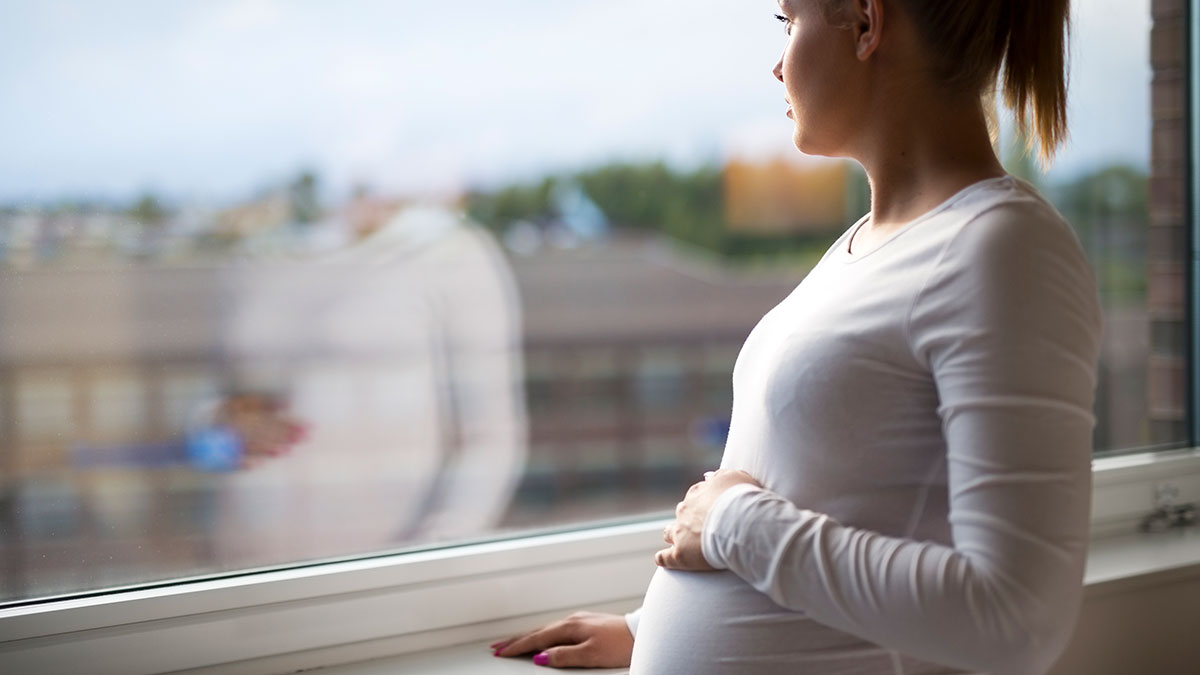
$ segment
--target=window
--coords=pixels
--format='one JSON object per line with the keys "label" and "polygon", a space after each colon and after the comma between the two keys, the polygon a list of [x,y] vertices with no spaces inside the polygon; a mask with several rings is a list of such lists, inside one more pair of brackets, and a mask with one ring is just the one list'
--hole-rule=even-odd
{"label": "window", "polygon": [[[0,287],[0,605],[15,608],[65,596],[336,561],[367,574],[388,560],[424,560],[442,547],[555,531],[567,539],[586,536],[579,528],[661,513],[720,455],[730,402],[729,375],[743,337],[804,275],[836,235],[867,208],[865,178],[851,165],[796,157],[771,69],[782,43],[768,14],[732,3],[700,2],[684,17],[665,2],[507,3],[448,8],[413,2],[297,3],[230,0],[206,3],[34,3],[10,10],[0,33],[0,87],[8,104],[0,114]],[[1071,141],[1050,173],[1041,174],[1002,132],[1002,152],[1009,170],[1036,182],[1075,225],[1096,269],[1108,325],[1098,398],[1097,456],[1187,448],[1193,441],[1188,187],[1184,2],[1081,0],[1076,5]],[[220,453],[256,431],[269,440],[291,432],[285,418],[307,429],[288,454],[240,469]]]}

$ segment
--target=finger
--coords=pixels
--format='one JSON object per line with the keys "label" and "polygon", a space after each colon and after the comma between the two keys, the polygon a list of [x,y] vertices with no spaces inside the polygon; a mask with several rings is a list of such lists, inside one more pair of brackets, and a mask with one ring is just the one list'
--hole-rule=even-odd
{"label": "finger", "polygon": [[685,507],[686,501],[681,501],[677,503],[675,510],[676,517],[677,519],[682,517]]}
{"label": "finger", "polygon": [[516,639],[506,646],[497,650],[496,656],[512,656],[534,652],[540,652],[552,647],[574,643],[572,631],[564,624],[560,622]]}
{"label": "finger", "polygon": [[660,550],[655,555],[655,562],[658,566],[670,569],[675,559],[674,552],[674,547],[672,547]]}
{"label": "finger", "polygon": [[591,647],[588,641],[577,645],[564,646],[548,649],[534,656],[534,664],[556,668],[583,667],[592,665],[591,660],[593,655]]}
{"label": "finger", "polygon": [[749,473],[743,470],[733,470],[732,473],[753,483],[756,485],[761,485],[761,483]]}
{"label": "finger", "polygon": [[531,636],[533,632],[515,636],[494,642],[489,647],[494,651],[496,656],[501,656],[503,651],[518,641]]}
{"label": "finger", "polygon": [[703,474],[704,478],[704,480],[708,480],[714,476],[716,472],[714,471],[708,471]]}

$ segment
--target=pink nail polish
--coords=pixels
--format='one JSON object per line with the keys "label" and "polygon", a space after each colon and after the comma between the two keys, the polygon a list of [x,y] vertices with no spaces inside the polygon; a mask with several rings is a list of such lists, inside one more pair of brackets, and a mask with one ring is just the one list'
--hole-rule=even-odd
{"label": "pink nail polish", "polygon": [[533,657],[533,663],[540,666],[549,666],[549,656],[547,652],[541,652]]}

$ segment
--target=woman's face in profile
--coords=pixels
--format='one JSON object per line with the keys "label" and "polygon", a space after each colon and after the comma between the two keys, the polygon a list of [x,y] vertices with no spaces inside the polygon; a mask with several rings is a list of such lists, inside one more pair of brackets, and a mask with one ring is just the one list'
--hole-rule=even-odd
{"label": "woman's face in profile", "polygon": [[787,114],[794,122],[793,139],[797,148],[807,154],[840,156],[844,153],[856,114],[852,104],[857,60],[855,56],[854,32],[845,26],[835,25],[835,19],[826,9],[826,0],[779,0],[779,19],[784,24],[786,43],[783,54],[773,71],[783,84],[788,105]]}

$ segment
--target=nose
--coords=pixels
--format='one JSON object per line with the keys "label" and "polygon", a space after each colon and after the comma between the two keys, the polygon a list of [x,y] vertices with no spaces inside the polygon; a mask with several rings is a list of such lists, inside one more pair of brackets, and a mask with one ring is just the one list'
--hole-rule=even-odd
{"label": "nose", "polygon": [[781,56],[779,60],[773,69],[773,76],[781,82],[783,82],[783,73],[782,69],[783,65],[783,57]]}

